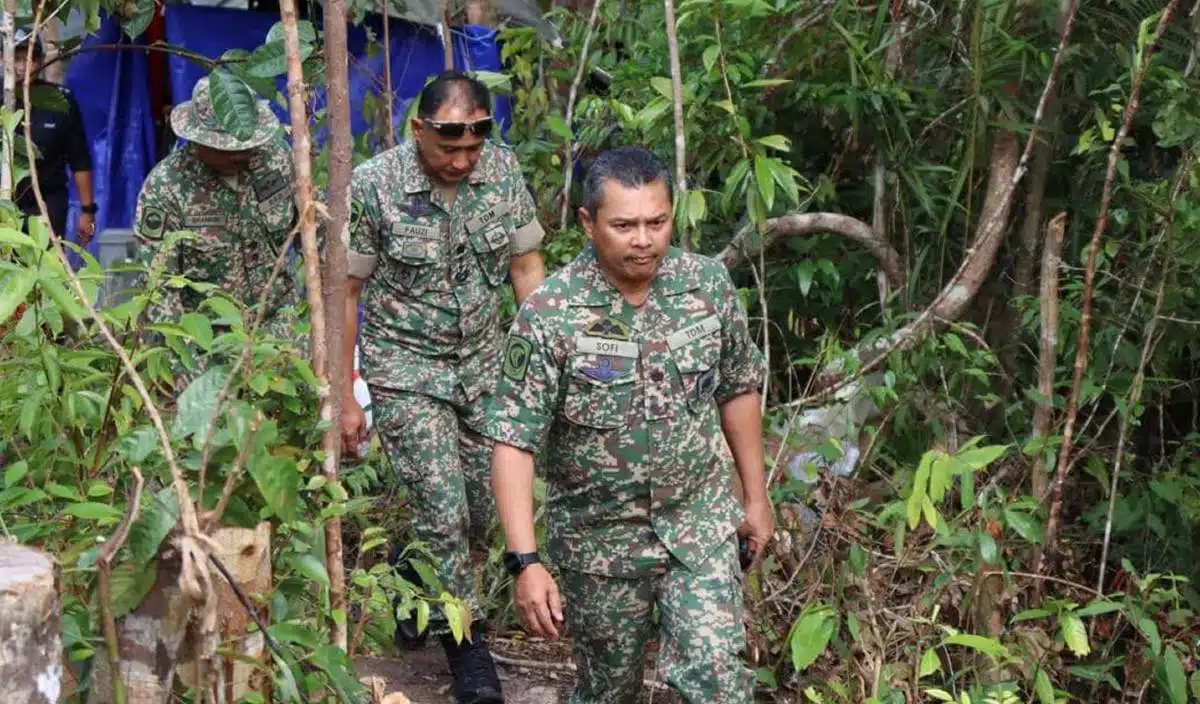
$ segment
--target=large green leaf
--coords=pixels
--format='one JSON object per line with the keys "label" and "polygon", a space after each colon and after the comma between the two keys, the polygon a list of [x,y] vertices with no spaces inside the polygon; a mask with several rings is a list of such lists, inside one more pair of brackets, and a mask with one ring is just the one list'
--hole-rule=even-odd
{"label": "large green leaf", "polygon": [[171,429],[172,435],[181,437],[196,434],[198,442],[203,442],[215,411],[219,395],[228,377],[228,372],[218,368],[211,368],[192,381],[180,395],[177,402],[178,410]]}
{"label": "large green leaf", "polygon": [[961,645],[986,654],[990,657],[998,659],[1008,656],[1007,648],[996,639],[972,634],[956,634],[948,637],[943,641],[943,645]]}
{"label": "large green leaf", "polygon": [[14,273],[0,280],[0,325],[6,323],[20,304],[25,301],[38,278],[38,271],[34,269],[19,269]]}
{"label": "large green leaf", "polygon": [[312,655],[312,660],[319,668],[325,672],[342,702],[355,702],[363,700],[366,693],[366,687],[358,680],[353,666],[345,652],[336,646],[325,645],[314,651]]}
{"label": "large green leaf", "polygon": [[793,627],[790,639],[790,647],[793,666],[797,672],[801,672],[815,661],[825,649],[834,634],[836,622],[835,614],[832,608],[823,604],[809,605],[800,616]]}
{"label": "large green leaf", "polygon": [[[245,69],[248,75],[257,78],[273,78],[285,74],[288,68],[288,59],[285,46],[282,41],[266,43],[259,47],[249,56]],[[301,61],[305,60],[311,56],[313,51],[312,45],[302,43],[300,47]]]}
{"label": "large green leaf", "polygon": [[1004,512],[1005,522],[1024,539],[1035,544],[1041,544],[1044,538],[1044,528],[1040,521],[1029,514],[1011,507],[1005,507]]}
{"label": "large green leaf", "polygon": [[1055,704],[1055,695],[1053,685],[1048,675],[1044,669],[1039,669],[1035,679],[1035,688],[1040,704]]}
{"label": "large green leaf", "polygon": [[1086,629],[1081,618],[1070,611],[1059,615],[1061,634],[1069,649],[1079,657],[1087,656],[1091,651]]}
{"label": "large green leaf", "polygon": [[[155,0],[135,0],[132,4],[127,0],[121,6],[123,11],[121,25],[122,31],[131,39],[135,40],[146,31],[153,19],[155,8]],[[133,12],[127,12],[131,8]]]}
{"label": "large green leaf", "polygon": [[1159,671],[1159,678],[1162,689],[1169,698],[1171,704],[1188,704],[1188,685],[1186,673],[1175,646],[1167,646],[1160,664]]}
{"label": "large green leaf", "polygon": [[68,505],[63,511],[65,514],[84,519],[95,520],[118,521],[123,515],[122,511],[110,505],[101,503],[91,502],[84,502]]}
{"label": "large green leaf", "polygon": [[253,135],[257,120],[257,109],[254,94],[248,85],[225,69],[216,69],[210,75],[210,93],[215,115],[222,129],[238,139],[248,139]]}
{"label": "large green leaf", "polygon": [[299,501],[299,493],[303,486],[303,480],[297,468],[294,460],[267,455],[263,455],[249,462],[248,469],[268,507],[277,515],[285,521],[296,520]]}
{"label": "large green leaf", "polygon": [[[113,568],[110,581],[111,604],[115,618],[120,618],[140,605],[145,599],[156,582],[157,570],[156,564],[141,566],[130,563],[126,563]],[[99,614],[98,588],[93,594],[92,605],[92,613]]]}
{"label": "large green leaf", "polygon": [[[297,22],[297,29],[299,40],[302,45],[316,43],[316,32],[314,26],[310,21],[305,20]],[[264,43],[283,42],[284,37],[283,32],[283,26],[282,22],[276,22],[270,29],[266,36]]]}
{"label": "large green leaf", "polygon": [[330,580],[324,564],[316,557],[310,554],[299,554],[294,557],[292,561],[292,566],[301,574],[310,580],[316,582],[324,587],[330,587]]}
{"label": "large green leaf", "polygon": [[146,565],[157,555],[162,542],[167,536],[179,517],[178,503],[173,490],[167,487],[154,494],[130,529],[127,546],[132,562],[137,565]]}

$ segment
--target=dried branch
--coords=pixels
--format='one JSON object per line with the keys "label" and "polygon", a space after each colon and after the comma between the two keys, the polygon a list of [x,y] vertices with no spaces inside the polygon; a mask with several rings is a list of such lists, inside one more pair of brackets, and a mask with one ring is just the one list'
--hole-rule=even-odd
{"label": "dried branch", "polygon": [[[343,393],[330,393],[329,380],[337,380],[338,386],[348,375],[343,354],[345,331],[346,291],[352,161],[350,118],[346,8],[346,0],[328,0],[324,20],[329,104],[327,112],[330,126],[330,142],[328,164],[329,237],[327,243],[328,272],[325,294],[334,313],[327,321],[327,348],[336,352],[327,357],[326,396],[322,405],[322,421],[330,423],[323,440],[323,473],[331,484],[337,484],[342,445],[339,424],[342,413]],[[346,613],[346,593],[340,516],[330,516],[325,525],[326,566],[330,579],[330,608],[333,615]],[[347,619],[335,617],[331,619],[333,643],[344,651],[348,648]],[[315,248],[312,253],[316,267]]]}
{"label": "dried branch", "polygon": [[[17,11],[15,0],[6,0],[0,25],[0,33],[3,43],[3,106],[7,114],[11,114],[15,109],[16,104],[15,85],[15,65],[14,20]],[[14,185],[13,180],[14,152],[13,146],[5,134],[0,155],[3,159],[0,170],[0,200],[11,200]]]}
{"label": "dried branch", "polygon": [[130,527],[137,518],[144,483],[142,475],[138,467],[134,466],[132,472],[134,479],[134,487],[128,500],[125,515],[112,536],[103,546],[97,559],[99,599],[112,683],[114,704],[124,704],[126,700],[123,681],[120,672],[121,661],[119,643],[111,597],[111,562],[126,541]]}
{"label": "dried branch", "polygon": [[449,0],[442,0],[441,4],[441,8],[439,28],[443,43],[444,59],[444,70],[450,70],[454,69],[454,55],[452,38],[449,19],[450,14],[449,5]]}
{"label": "dried branch", "polygon": [[1055,551],[1063,500],[1062,495],[1073,447],[1075,426],[1084,374],[1088,359],[1098,254],[1108,225],[1112,194],[1123,144],[1131,129],[1134,117],[1140,106],[1142,84],[1160,39],[1169,24],[1180,0],[1169,0],[1157,25],[1154,37],[1145,49],[1141,64],[1134,75],[1129,102],[1125,107],[1122,125],[1110,149],[1105,181],[1097,221],[1089,247],[1085,275],[1080,336],[1074,364],[1074,376],[1067,406],[1062,446],[1059,453],[1057,469],[1051,497],[1050,514],[1047,522],[1044,549],[1038,560],[1036,573],[1043,574],[1048,555]]}
{"label": "dried branch", "polygon": [[[1049,437],[1052,422],[1053,410],[1050,400],[1053,394],[1055,365],[1059,326],[1059,313],[1058,274],[1067,220],[1067,216],[1064,211],[1053,218],[1047,227],[1042,259],[1040,293],[1041,309],[1038,390],[1043,399],[1035,409],[1033,424],[1033,440]],[[1038,452],[1033,462],[1032,475],[1032,494],[1038,502],[1044,501],[1049,490],[1049,483],[1046,473],[1044,452]]]}
{"label": "dried branch", "polygon": [[[589,54],[589,48],[591,40],[603,0],[595,0],[588,21],[575,75],[570,88],[565,114],[565,118],[568,129],[573,136],[573,113],[579,87],[584,75]],[[562,194],[559,231],[566,230],[570,209],[570,195],[573,177],[574,166],[575,148],[573,139],[568,139],[565,149],[564,162],[564,185]]]}
{"label": "dried branch", "polygon": [[387,125],[384,137],[385,147],[389,149],[395,146],[394,107],[394,93],[392,85],[390,44],[390,0],[381,0],[383,24],[383,49],[384,71],[384,95],[386,103],[386,117]]}
{"label": "dried branch", "polygon": [[[672,89],[674,118],[676,170],[675,197],[677,203],[686,202],[687,192],[686,165],[686,126],[684,121],[682,77],[674,0],[663,0],[668,44]],[[691,251],[690,233],[680,232],[680,243],[685,251]]]}
{"label": "dried branch", "polygon": [[822,233],[838,234],[866,248],[875,258],[893,286],[903,287],[905,282],[904,267],[900,255],[867,224],[853,217],[832,213],[793,213],[767,220],[765,234],[756,242],[748,243],[747,238],[756,231],[752,224],[745,225],[715,258],[724,262],[727,268],[733,269],[746,259],[753,258],[783,239]]}

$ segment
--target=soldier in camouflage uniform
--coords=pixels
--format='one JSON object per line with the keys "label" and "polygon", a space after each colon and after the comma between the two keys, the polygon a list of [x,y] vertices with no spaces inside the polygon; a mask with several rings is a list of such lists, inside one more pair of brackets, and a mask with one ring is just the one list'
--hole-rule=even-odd
{"label": "soldier in camouflage uniform", "polygon": [[[629,702],[640,698],[645,649],[656,607],[661,627],[660,668],[666,682],[690,702],[751,702],[754,676],[743,660],[745,638],[736,533],[744,534],[757,555],[773,533],[774,521],[765,488],[758,389],[765,369],[728,274],[719,262],[670,247],[672,203],[669,175],[653,155],[641,148],[623,148],[601,154],[588,170],[579,217],[592,242],[576,259],[545,282],[521,307],[507,339],[500,381],[489,409],[484,434],[494,439],[493,484],[508,551],[504,563],[516,577],[516,603],[528,628],[555,638],[564,618],[559,589],[537,554],[533,513],[533,457],[546,444],[548,558],[560,569],[566,613],[579,677],[572,703]],[[734,466],[744,488],[744,509],[733,494]]]}
{"label": "soldier in camouflage uniform", "polygon": [[[510,279],[518,302],[540,285],[545,273],[538,249],[544,234],[516,158],[509,149],[485,140],[491,131],[490,96],[482,83],[453,71],[437,77],[422,91],[412,139],[358,166],[353,174],[346,345],[347,370],[353,357],[360,291],[364,301],[360,346],[363,377],[369,385],[376,425],[392,466],[409,488],[414,532],[437,559],[436,573],[445,589],[471,606],[474,619],[480,618],[468,544],[480,544],[493,520],[494,507],[488,485],[491,443],[478,435],[484,399],[494,386],[500,363],[500,288]],[[460,702],[502,701],[494,667],[476,625],[463,645],[443,637]],[[351,378],[345,380],[344,444],[350,452],[364,437],[362,411],[353,396]],[[413,618],[398,615],[397,643],[405,648],[422,642]],[[436,613],[428,632],[445,636],[449,625]],[[402,576],[419,583],[410,567],[400,566]]]}
{"label": "soldier in camouflage uniform", "polygon": [[[257,104],[257,119],[248,137],[240,138],[222,128],[213,109],[207,76],[194,86],[191,100],[176,106],[171,115],[172,129],[188,143],[168,154],[148,175],[139,194],[134,231],[138,246],[138,259],[146,265],[165,257],[165,273],[181,275],[195,282],[214,284],[247,306],[256,305],[295,220],[293,161],[277,120],[264,100]],[[150,310],[152,320],[173,320],[184,313],[194,311],[207,295],[188,288],[163,287],[164,300]],[[295,282],[286,270],[268,295],[266,322],[277,334],[287,331],[286,322],[278,319],[278,310],[295,303]],[[163,247],[164,236],[175,231],[190,231],[195,237],[178,243],[172,248]]]}

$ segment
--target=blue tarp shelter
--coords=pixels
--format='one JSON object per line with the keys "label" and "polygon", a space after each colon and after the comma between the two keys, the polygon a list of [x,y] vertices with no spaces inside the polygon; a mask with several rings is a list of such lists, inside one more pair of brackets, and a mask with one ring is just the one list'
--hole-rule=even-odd
{"label": "blue tarp shelter", "polygon": [[[85,52],[71,60],[65,82],[79,102],[92,147],[96,201],[101,205],[96,231],[130,228],[132,224],[138,192],[144,179],[157,161],[158,147],[146,52],[134,50]],[[278,18],[273,14],[222,8],[170,4],[163,9],[167,42],[214,59],[231,48],[252,49],[259,45]],[[392,18],[389,25],[391,66],[396,128],[428,77],[443,70],[443,46],[435,28]],[[362,109],[365,94],[382,94],[383,54],[381,49],[368,56],[368,28],[377,42],[382,40],[382,16],[372,14],[362,26],[349,26],[351,129],[356,137],[370,130]],[[500,71],[501,63],[494,29],[469,25],[453,35],[457,67],[473,70]],[[195,82],[205,74],[203,68],[179,56],[168,58],[168,79],[172,105],[188,99]],[[86,39],[84,45],[143,44],[123,37],[115,20],[106,19],[99,33]],[[510,107],[508,97],[496,96],[496,115],[502,130],[509,124]],[[68,231],[72,240],[79,202],[73,189]],[[275,112],[285,124],[288,118],[286,108],[276,105]],[[316,96],[317,110],[324,107],[324,95]],[[315,140],[322,144],[324,135],[317,134]],[[282,76],[278,86],[287,90]],[[98,237],[90,247],[95,254]]]}

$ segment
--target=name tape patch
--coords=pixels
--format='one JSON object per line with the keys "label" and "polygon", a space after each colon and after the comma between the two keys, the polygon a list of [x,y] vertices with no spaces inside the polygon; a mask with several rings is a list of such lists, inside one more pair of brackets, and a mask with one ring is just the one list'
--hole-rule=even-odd
{"label": "name tape patch", "polygon": [[469,219],[466,224],[467,229],[472,232],[476,232],[498,220],[508,213],[509,207],[504,204],[497,204],[492,206],[487,210]]}
{"label": "name tape patch", "polygon": [[423,226],[406,223],[396,223],[392,225],[391,231],[393,235],[404,237],[413,237],[425,239],[438,239],[439,232],[439,228],[435,226]]}
{"label": "name tape patch", "polygon": [[673,351],[689,343],[720,331],[722,323],[717,315],[711,315],[678,331],[667,338],[668,347]]}
{"label": "name tape patch", "polygon": [[635,359],[639,357],[639,345],[636,343],[596,337],[585,336],[577,339],[576,348],[579,352]]}

